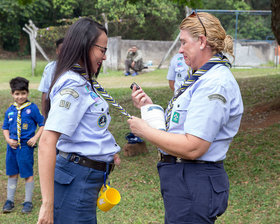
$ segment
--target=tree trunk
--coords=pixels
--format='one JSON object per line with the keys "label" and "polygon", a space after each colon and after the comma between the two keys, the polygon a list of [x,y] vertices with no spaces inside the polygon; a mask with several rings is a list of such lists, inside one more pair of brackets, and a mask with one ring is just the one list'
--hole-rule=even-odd
{"label": "tree trunk", "polygon": [[271,8],[272,12],[271,19],[271,24],[272,30],[279,45],[280,45],[280,1],[278,0],[271,0]]}

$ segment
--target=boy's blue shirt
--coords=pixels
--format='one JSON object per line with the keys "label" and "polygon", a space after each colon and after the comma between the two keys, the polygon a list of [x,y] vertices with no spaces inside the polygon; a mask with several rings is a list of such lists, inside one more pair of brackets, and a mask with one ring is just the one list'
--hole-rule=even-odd
{"label": "boy's blue shirt", "polygon": [[[21,142],[26,142],[35,135],[35,132],[38,124],[39,127],[44,126],[44,118],[42,114],[40,112],[36,104],[32,103],[30,103],[32,104],[21,110]],[[5,114],[4,122],[2,128],[4,130],[9,130],[9,137],[12,139],[17,140],[17,115],[18,111],[14,105],[11,105],[7,110]]]}

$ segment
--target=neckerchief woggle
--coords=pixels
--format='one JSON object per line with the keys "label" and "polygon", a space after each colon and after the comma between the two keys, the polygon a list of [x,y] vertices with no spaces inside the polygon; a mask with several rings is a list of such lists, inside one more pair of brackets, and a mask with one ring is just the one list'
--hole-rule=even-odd
{"label": "neckerchief woggle", "polygon": [[[121,106],[117,103],[115,99],[111,96],[110,95],[97,81],[93,79],[94,80],[91,80],[93,85],[95,89],[97,89],[100,94],[102,95],[105,100],[111,104],[116,108],[118,109],[120,113],[128,117],[129,118],[131,118],[131,115],[127,113],[127,111]],[[83,76],[86,80],[90,81],[90,80],[84,70],[80,65],[76,64],[72,67],[72,69],[73,71],[78,73]]]}
{"label": "neckerchief woggle", "polygon": [[31,105],[31,102],[28,101],[26,102],[20,106],[18,106],[18,105],[15,101],[13,104],[17,110],[18,111],[17,114],[17,132],[18,142],[19,148],[21,148],[21,144],[20,139],[21,141],[21,110],[30,105]]}
{"label": "neckerchief woggle", "polygon": [[209,62],[206,63],[196,71],[190,76],[188,78],[181,86],[176,92],[173,97],[170,101],[166,110],[165,117],[166,132],[169,128],[170,124],[170,120],[174,103],[181,94],[185,92],[185,90],[197,81],[199,77],[201,77],[203,75],[214,66],[218,64],[221,64],[226,66],[231,67],[231,64],[227,58],[227,57],[220,53],[216,54],[212,57],[212,58],[207,61]]}

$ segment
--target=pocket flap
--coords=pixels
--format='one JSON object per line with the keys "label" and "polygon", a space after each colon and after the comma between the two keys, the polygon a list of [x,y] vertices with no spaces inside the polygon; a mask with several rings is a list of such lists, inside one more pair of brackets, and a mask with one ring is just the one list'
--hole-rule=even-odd
{"label": "pocket flap", "polygon": [[220,174],[222,175],[210,176],[210,180],[212,185],[215,192],[218,193],[229,190],[229,183],[228,178],[226,174]]}
{"label": "pocket flap", "polygon": [[55,168],[55,174],[54,179],[57,183],[62,184],[70,184],[74,178],[71,174],[67,173],[64,171],[58,168]]}

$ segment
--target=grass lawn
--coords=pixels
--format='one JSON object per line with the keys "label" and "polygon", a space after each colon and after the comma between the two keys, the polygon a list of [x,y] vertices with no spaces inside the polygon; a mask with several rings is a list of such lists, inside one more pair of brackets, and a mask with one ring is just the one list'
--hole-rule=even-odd
{"label": "grass lawn", "polygon": [[[234,139],[229,150],[225,164],[230,180],[230,196],[228,209],[225,214],[220,217],[216,223],[235,224],[273,224],[280,223],[279,207],[280,203],[280,155],[279,151],[280,139],[280,122],[263,129],[244,131],[240,131]],[[122,197],[120,204],[107,213],[97,210],[99,224],[164,224],[164,209],[159,187],[159,180],[156,167],[157,161],[157,153],[155,147],[147,143],[149,152],[143,155],[132,157],[125,157],[121,151],[120,155],[122,160],[121,166],[115,168],[114,172],[110,176],[111,186],[119,190]],[[136,81],[154,99],[154,103],[159,104],[165,108],[172,94],[167,85],[166,77],[167,69],[139,75],[135,77],[124,77],[121,71],[107,74],[100,74],[99,80],[106,88],[110,86],[110,94],[132,115],[140,116],[139,110],[135,109],[131,103],[129,87],[132,81]],[[233,69],[233,73],[237,78],[242,92],[245,109],[260,103],[270,102],[280,96],[280,69],[251,69],[247,70]],[[35,156],[35,188],[33,200],[34,206],[33,213],[26,215],[21,214],[21,204],[24,199],[24,181],[20,179],[15,199],[16,210],[10,214],[0,214],[0,224],[31,224],[36,223],[41,201],[37,165],[37,150]],[[28,63],[24,61],[14,61],[9,68],[5,68],[2,76],[2,64],[7,62],[0,61],[0,85],[8,81],[13,77],[20,75],[27,77],[31,83],[39,83],[40,77],[30,77],[28,70]],[[112,107],[111,111],[112,120],[110,130],[121,147],[126,143],[125,135],[129,130],[125,117]],[[0,194],[0,207],[6,201],[6,189],[7,177],[5,173],[5,164],[6,144],[2,135],[0,135],[0,183],[1,187]],[[5,112],[11,102],[11,98],[8,90],[0,90],[0,97],[1,104],[0,111],[0,124],[2,125]],[[40,105],[40,93],[33,88],[30,92],[30,100]]]}
{"label": "grass lawn", "polygon": [[[98,81],[106,88],[128,88],[133,81],[135,81],[142,87],[167,87],[168,83],[166,79],[168,69],[157,69],[149,73],[145,72],[135,77],[128,76],[124,78],[123,71],[110,71],[106,74],[102,73],[99,74]],[[31,75],[31,62],[28,60],[0,60],[0,89],[9,89],[9,80],[14,77],[21,76],[27,78],[30,82],[30,88],[37,89],[45,66],[48,63],[45,61],[37,61],[37,65],[34,78]],[[271,68],[268,69],[261,68],[257,69],[232,69],[234,76],[239,79],[243,78],[247,78],[276,75],[280,73],[280,68],[277,69]]]}

